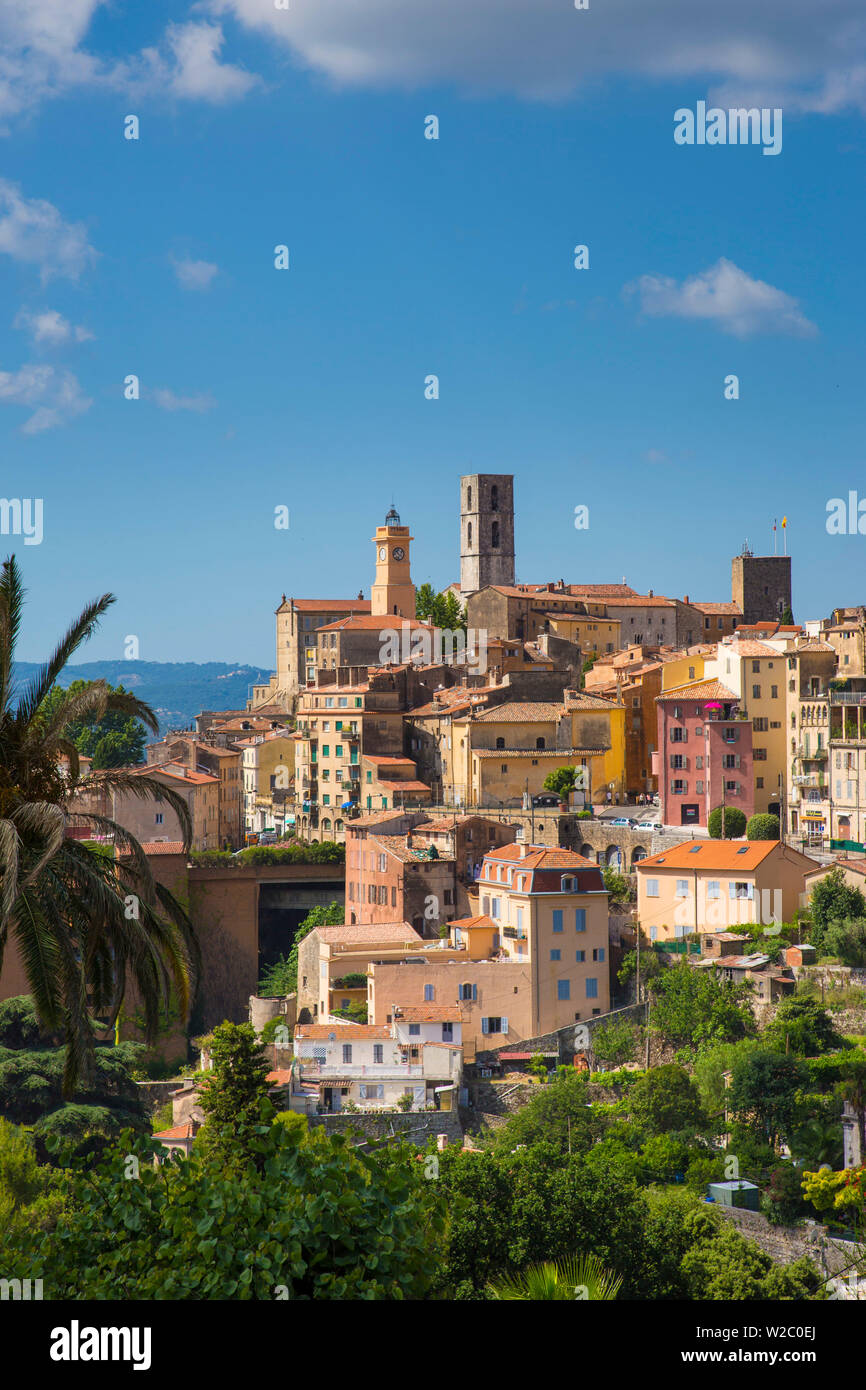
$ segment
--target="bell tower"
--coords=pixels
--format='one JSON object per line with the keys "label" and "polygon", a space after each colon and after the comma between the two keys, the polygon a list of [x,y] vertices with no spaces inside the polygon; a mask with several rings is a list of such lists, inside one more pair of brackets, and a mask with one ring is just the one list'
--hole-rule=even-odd
{"label": "bell tower", "polygon": [[400,517],[392,505],[383,525],[378,526],[372,540],[376,550],[376,563],[375,580],[371,589],[371,615],[415,619],[415,590],[411,579],[409,550],[412,537],[407,526],[401,525]]}

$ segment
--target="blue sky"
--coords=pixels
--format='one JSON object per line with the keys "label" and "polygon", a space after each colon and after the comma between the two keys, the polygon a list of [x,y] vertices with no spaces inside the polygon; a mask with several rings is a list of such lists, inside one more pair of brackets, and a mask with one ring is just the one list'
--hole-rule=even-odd
{"label": "blue sky", "polygon": [[[865,485],[863,454],[864,33],[856,4],[841,0],[835,32],[806,0],[768,0],[759,22],[739,0],[720,17],[697,19],[683,0],[660,1],[654,28],[636,32],[637,3],[573,13],[554,0],[480,0],[470,16],[456,0],[433,7],[296,0],[283,16],[264,0],[221,0],[200,4],[43,0],[39,22],[0,0],[0,442],[3,496],[44,498],[44,539],[38,547],[0,536],[19,555],[30,599],[20,658],[39,659],[83,600],[110,588],[119,598],[85,658],[117,657],[127,633],[139,636],[141,659],[273,662],[273,610],[284,591],[297,597],[370,593],[373,530],[393,501],[414,532],[413,578],[442,586],[458,576],[457,479],[465,471],[514,472],[518,578],[629,583],[675,596],[730,598],[730,558],[747,536],[755,550],[772,553],[772,519],[787,514],[797,618],[823,616],[833,605],[863,601],[863,536],[828,536],[826,502]],[[716,94],[720,103],[783,106],[783,152],[767,158],[758,147],[679,147],[673,143],[674,111]],[[123,399],[126,374],[140,376],[141,400]],[[574,244],[589,245],[590,269],[573,269]],[[140,117],[140,140],[122,138],[126,114]],[[278,243],[290,246],[290,271],[272,267]],[[440,140],[424,140],[424,116],[439,116]],[[739,376],[740,400],[723,399],[727,374]],[[589,506],[590,530],[574,530],[576,505]],[[439,375],[440,399],[424,399],[427,374]],[[290,507],[289,531],[273,527],[276,506]]]}

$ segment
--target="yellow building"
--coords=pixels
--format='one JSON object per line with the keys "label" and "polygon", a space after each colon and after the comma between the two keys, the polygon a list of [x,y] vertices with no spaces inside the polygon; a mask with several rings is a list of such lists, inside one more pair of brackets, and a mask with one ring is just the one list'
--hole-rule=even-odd
{"label": "yellow building", "polygon": [[787,657],[784,652],[755,639],[735,637],[718,644],[715,657],[705,660],[705,677],[718,679],[738,696],[741,713],[751,720],[753,730],[754,812],[780,814],[788,762],[786,729]]}
{"label": "yellow building", "polygon": [[242,761],[245,831],[247,836],[273,829],[275,833],[282,834],[294,825],[291,793],[293,789],[295,772],[295,752],[299,739],[294,733],[276,732],[238,741],[237,745],[242,751]]}
{"label": "yellow building", "polygon": [[707,649],[706,653],[687,653],[665,661],[662,670],[662,693],[696,681],[702,681],[705,676],[704,664],[706,656],[715,654],[715,647]]}
{"label": "yellow building", "polygon": [[607,790],[622,795],[625,789],[625,706],[619,701],[582,692],[566,691],[562,702],[508,702],[452,721],[451,770],[464,804],[482,806],[521,804],[523,796],[541,793],[546,776],[560,766],[583,766],[589,774],[589,793],[600,801]]}

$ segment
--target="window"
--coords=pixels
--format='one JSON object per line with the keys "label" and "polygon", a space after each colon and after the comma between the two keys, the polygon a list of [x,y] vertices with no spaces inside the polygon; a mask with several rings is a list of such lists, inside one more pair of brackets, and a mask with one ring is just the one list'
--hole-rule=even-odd
{"label": "window", "polygon": [[718,899],[720,896],[720,885],[719,881],[708,881],[706,889],[706,895],[708,899]]}
{"label": "window", "polygon": [[557,982],[557,1000],[566,1000],[570,999],[570,980],[566,979],[559,979]]}
{"label": "window", "polygon": [[659,881],[656,879],[648,879],[646,882],[646,893],[647,897],[659,898]]}
{"label": "window", "polygon": [[506,1017],[500,1017],[493,1016],[482,1018],[482,1034],[497,1033],[507,1033],[508,1029],[508,1021]]}
{"label": "window", "polygon": [[771,699],[778,699],[778,685],[771,685]]}
{"label": "window", "polygon": [[384,1083],[375,1084],[371,1083],[367,1083],[360,1086],[360,1097],[367,1100],[378,1099],[384,1099]]}
{"label": "window", "polygon": [[593,962],[603,963],[605,960],[605,948],[593,949]]}
{"label": "window", "polygon": [[502,774],[507,773],[508,769],[508,764],[503,764],[499,766]]}
{"label": "window", "polygon": [[446,1022],[442,1024],[442,1042],[453,1042],[453,1024],[450,1022]]}
{"label": "window", "polygon": [[501,899],[494,897],[491,900],[491,911],[490,915],[495,919],[499,919],[501,915]]}
{"label": "window", "polygon": [[550,961],[561,961],[561,949],[551,949],[550,954]]}
{"label": "window", "polygon": [[676,887],[676,898],[685,898],[689,896],[689,887],[688,880],[677,880]]}
{"label": "window", "polygon": [[576,963],[585,963],[586,958],[586,954],[585,950],[576,950]]}
{"label": "window", "polygon": [[577,933],[586,932],[586,909],[582,908],[577,908],[575,911],[575,929]]}
{"label": "window", "polygon": [[424,984],[424,1002],[433,1002],[435,995],[434,986],[431,984]]}
{"label": "window", "polygon": [[505,741],[504,737],[497,737],[495,747],[498,749],[505,749]]}
{"label": "window", "polygon": [[554,933],[561,933],[563,930],[563,909],[554,909],[552,914],[553,930]]}
{"label": "window", "polygon": [[374,1064],[382,1064],[384,1060],[384,1048],[382,1044],[374,1044],[373,1051],[373,1058]]}
{"label": "window", "polygon": [[752,685],[752,697],[755,699],[761,699],[761,686],[756,684]]}
{"label": "window", "polygon": [[408,1028],[409,1036],[413,1036],[415,1037],[420,1036],[421,1031],[421,1027],[419,1023],[410,1023]]}
{"label": "window", "polygon": [[586,997],[589,999],[598,997],[598,978],[587,978],[586,983]]}
{"label": "window", "polygon": [[464,1001],[475,1001],[477,998],[477,984],[462,983],[459,987],[459,1000]]}
{"label": "window", "polygon": [[163,813],[155,813],[155,824],[159,825],[163,824]]}
{"label": "window", "polygon": [[342,1060],[344,1064],[350,1064],[352,1061],[352,1044],[342,1044]]}
{"label": "window", "polygon": [[747,882],[729,882],[729,897],[732,899],[751,899],[753,896],[753,886]]}
{"label": "window", "polygon": [[752,674],[760,674],[760,660],[752,660]]}

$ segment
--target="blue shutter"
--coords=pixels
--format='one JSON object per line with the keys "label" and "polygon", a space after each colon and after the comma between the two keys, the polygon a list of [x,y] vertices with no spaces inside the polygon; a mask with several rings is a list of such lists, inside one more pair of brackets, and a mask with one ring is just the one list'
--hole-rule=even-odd
{"label": "blue shutter", "polygon": [[485,1017],[481,1019],[482,1027],[482,1033],[485,1035],[489,1033],[489,1020]]}
{"label": "blue shutter", "polygon": [[586,908],[577,908],[575,911],[575,926],[576,932],[586,932]]}
{"label": "blue shutter", "polygon": [[477,984],[473,983],[472,988],[472,1000],[475,1001],[477,1000]]}
{"label": "blue shutter", "polygon": [[508,1019],[504,1015],[501,1019],[500,1031],[504,1034],[508,1034]]}

